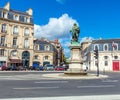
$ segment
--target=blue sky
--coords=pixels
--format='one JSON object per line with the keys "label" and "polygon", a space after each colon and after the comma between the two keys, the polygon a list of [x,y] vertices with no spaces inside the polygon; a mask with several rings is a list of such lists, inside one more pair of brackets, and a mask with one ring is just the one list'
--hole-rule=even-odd
{"label": "blue sky", "polygon": [[69,32],[72,26],[75,21],[80,27],[80,31],[81,29],[79,40],[81,41],[88,37],[90,38],[97,39],[101,38],[105,39],[112,38],[120,38],[120,0],[0,0],[0,7],[2,7],[9,1],[11,5],[10,6],[11,9],[22,11],[24,12],[30,8],[34,9],[33,10],[33,15],[35,27],[35,37],[39,37],[39,38],[43,37],[53,40],[57,37],[62,44],[65,50],[64,50],[66,55],[68,56],[69,55],[69,51],[68,47],[70,43],[71,35]]}

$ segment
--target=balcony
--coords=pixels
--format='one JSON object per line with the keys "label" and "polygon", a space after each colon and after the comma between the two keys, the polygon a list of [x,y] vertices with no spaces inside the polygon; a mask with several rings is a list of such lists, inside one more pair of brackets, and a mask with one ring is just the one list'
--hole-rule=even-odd
{"label": "balcony", "polygon": [[13,32],[13,35],[18,35],[20,33],[16,32]]}
{"label": "balcony", "polygon": [[30,47],[28,46],[24,46],[25,49],[28,49]]}
{"label": "balcony", "polygon": [[1,43],[0,42],[0,46],[5,47],[7,46],[7,44]]}
{"label": "balcony", "polygon": [[28,33],[24,33],[24,36],[28,37],[30,35]]}
{"label": "balcony", "polygon": [[11,47],[15,48],[18,48],[18,45],[14,45]]}
{"label": "balcony", "polygon": [[7,30],[1,30],[2,33],[7,33]]}

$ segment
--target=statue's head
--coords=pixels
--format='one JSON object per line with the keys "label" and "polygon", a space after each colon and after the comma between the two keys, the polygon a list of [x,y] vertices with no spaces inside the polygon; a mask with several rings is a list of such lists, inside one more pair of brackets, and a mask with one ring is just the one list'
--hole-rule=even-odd
{"label": "statue's head", "polygon": [[72,25],[77,26],[77,24],[75,23]]}

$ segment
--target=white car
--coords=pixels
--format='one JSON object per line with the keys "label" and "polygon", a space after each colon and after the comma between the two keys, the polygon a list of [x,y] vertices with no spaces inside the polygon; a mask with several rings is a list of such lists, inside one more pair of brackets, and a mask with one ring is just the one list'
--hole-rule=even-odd
{"label": "white car", "polygon": [[54,70],[54,66],[50,64],[49,64],[45,66],[45,70]]}

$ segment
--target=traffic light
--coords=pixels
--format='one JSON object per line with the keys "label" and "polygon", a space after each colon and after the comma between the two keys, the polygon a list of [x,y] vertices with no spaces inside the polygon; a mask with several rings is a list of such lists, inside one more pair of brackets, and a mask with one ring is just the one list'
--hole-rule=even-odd
{"label": "traffic light", "polygon": [[95,49],[94,51],[94,55],[95,59],[98,59],[98,49]]}

